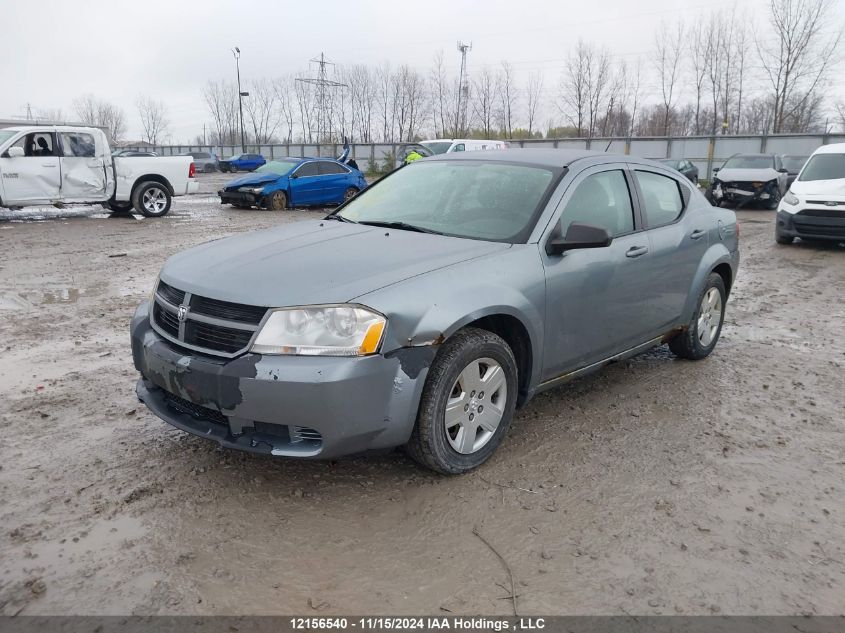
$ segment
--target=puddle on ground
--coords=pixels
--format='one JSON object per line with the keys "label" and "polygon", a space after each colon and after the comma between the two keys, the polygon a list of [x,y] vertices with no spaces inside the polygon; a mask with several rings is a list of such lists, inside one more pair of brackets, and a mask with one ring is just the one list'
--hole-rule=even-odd
{"label": "puddle on ground", "polygon": [[[83,297],[90,295],[102,294],[107,284],[102,282],[89,287],[59,286],[52,285],[42,288],[20,289],[0,289],[0,310],[29,310],[40,305],[64,304],[66,305],[75,304]],[[119,296],[126,296],[137,293],[127,288],[120,288],[118,292]]]}

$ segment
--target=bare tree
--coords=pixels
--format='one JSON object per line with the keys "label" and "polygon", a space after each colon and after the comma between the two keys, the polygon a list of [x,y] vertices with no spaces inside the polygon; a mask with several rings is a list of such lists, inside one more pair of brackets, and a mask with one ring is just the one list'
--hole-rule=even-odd
{"label": "bare tree", "polygon": [[527,121],[528,127],[528,137],[531,137],[537,115],[539,104],[541,100],[543,85],[543,80],[542,75],[538,72],[532,72],[529,76],[526,91]]}
{"label": "bare tree", "polygon": [[245,117],[252,129],[252,139],[254,143],[260,144],[272,142],[279,125],[281,117],[278,100],[278,94],[272,81],[265,79],[252,80],[248,85],[249,89],[249,96],[244,98]]}
{"label": "bare tree", "polygon": [[497,99],[497,87],[495,79],[489,67],[485,66],[478,73],[472,84],[472,110],[476,124],[481,128],[485,138],[492,138],[494,123],[494,110]]}
{"label": "bare tree", "polygon": [[513,134],[513,122],[514,112],[516,105],[516,93],[513,68],[509,62],[502,60],[501,67],[497,79],[498,88],[497,90],[500,102],[500,118],[501,122],[500,127],[505,133],[507,138],[512,138]]}
{"label": "bare tree", "polygon": [[435,136],[445,136],[448,129],[457,129],[457,115],[454,109],[455,98],[452,92],[451,85],[446,73],[443,50],[440,50],[435,56],[430,78],[432,97],[432,111]]}
{"label": "bare tree", "polygon": [[629,138],[634,135],[636,120],[638,114],[638,110],[641,84],[642,68],[641,62],[638,60],[629,82],[630,88],[629,93],[632,104],[630,118],[630,125],[628,131]]}
{"label": "bare tree", "polygon": [[684,25],[680,21],[671,26],[665,22],[660,25],[655,40],[656,68],[660,85],[663,107],[663,134],[668,136],[670,132],[670,115],[676,86],[680,73],[680,59],[683,52],[683,45]]}
{"label": "bare tree", "polygon": [[770,0],[770,28],[765,34],[774,36],[771,43],[755,37],[757,51],[770,88],[773,105],[773,118],[772,133],[782,132],[787,119],[803,108],[810,97],[823,80],[834,59],[834,54],[842,35],[841,28],[826,38],[821,30],[831,22],[830,13],[834,4],[833,0]]}
{"label": "bare tree", "polygon": [[81,122],[87,125],[106,128],[113,143],[119,143],[124,140],[126,129],[125,113],[119,106],[97,99],[92,95],[86,95],[73,101],[74,112]]}
{"label": "bare tree", "polygon": [[719,106],[721,100],[723,57],[724,48],[723,43],[723,33],[725,29],[724,21],[720,14],[712,11],[707,20],[705,30],[705,64],[710,91],[710,103],[712,107],[710,114],[711,123],[709,133],[715,135],[718,126]]}
{"label": "bare tree", "polygon": [[840,127],[842,132],[845,133],[845,101],[840,101],[836,103],[835,108],[836,114],[838,118]]}
{"label": "bare tree", "polygon": [[570,53],[566,67],[561,82],[561,93],[563,106],[561,110],[565,117],[576,127],[578,137],[583,136],[584,126],[590,89],[588,80],[589,68],[592,64],[593,49],[582,40],[579,40],[574,53]]}
{"label": "bare tree", "polygon": [[144,140],[153,145],[157,144],[167,136],[169,128],[169,122],[165,104],[161,101],[156,100],[149,97],[138,97],[136,104],[140,117]]}
{"label": "bare tree", "polygon": [[287,75],[273,80],[272,84],[276,95],[280,117],[280,125],[283,125],[283,142],[291,143],[293,139],[293,132],[295,124],[294,84],[295,80],[292,76]]}
{"label": "bare tree", "polygon": [[695,92],[694,131],[696,135],[702,133],[702,124],[701,115],[704,86],[707,75],[707,32],[705,20],[696,19],[689,34],[690,43],[689,48],[690,57],[693,73],[693,84]]}

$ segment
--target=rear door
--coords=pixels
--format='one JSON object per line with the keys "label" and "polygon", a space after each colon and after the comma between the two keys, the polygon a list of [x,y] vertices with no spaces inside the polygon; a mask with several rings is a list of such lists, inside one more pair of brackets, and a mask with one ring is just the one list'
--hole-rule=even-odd
{"label": "rear door", "polygon": [[70,202],[101,201],[110,197],[113,178],[111,167],[111,159],[105,146],[104,139],[100,139],[88,131],[72,130],[59,132],[61,158],[62,200]]}
{"label": "rear door", "polygon": [[290,179],[291,199],[292,204],[300,205],[304,206],[318,204],[319,178],[318,169],[318,165],[316,161],[312,161],[303,164],[294,171]]}
{"label": "rear door", "polygon": [[321,189],[320,197],[322,202],[328,204],[339,203],[343,201],[344,195],[346,190],[350,185],[349,170],[336,162],[328,161],[320,161],[318,166]]}
{"label": "rear door", "polygon": [[650,332],[656,336],[664,333],[679,322],[699,264],[709,245],[708,229],[711,222],[701,211],[685,210],[692,198],[690,185],[682,179],[639,165],[632,165],[644,223],[647,229],[651,256],[646,263],[646,272],[651,282],[652,290],[650,302],[642,307],[647,311]]}
{"label": "rear door", "polygon": [[23,134],[8,148],[17,147],[23,150],[24,156],[10,157],[7,150],[0,159],[0,176],[3,186],[3,203],[9,206],[56,202],[61,200],[61,181],[60,162],[55,133],[46,130]]}
{"label": "rear door", "polygon": [[549,232],[540,243],[545,244],[555,226],[563,236],[571,223],[577,222],[605,228],[614,240],[608,247],[571,250],[559,255],[549,255],[541,248],[546,275],[546,331],[542,380],[548,380],[599,361],[647,341],[647,326],[644,321],[645,306],[650,299],[652,282],[648,277],[649,243],[636,212],[633,181],[624,164],[608,164],[585,169],[570,185],[559,206]]}

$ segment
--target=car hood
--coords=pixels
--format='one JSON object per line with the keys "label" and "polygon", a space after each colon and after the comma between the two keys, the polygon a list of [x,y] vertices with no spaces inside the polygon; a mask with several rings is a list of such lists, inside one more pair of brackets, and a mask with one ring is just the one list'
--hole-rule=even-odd
{"label": "car hood", "polygon": [[845,198],[845,178],[841,179],[806,181],[795,180],[789,189],[796,195],[809,196],[813,195],[822,196],[833,196],[837,198]]}
{"label": "car hood", "polygon": [[758,169],[738,168],[728,168],[720,170],[714,176],[723,182],[752,182],[756,181],[763,182],[767,182],[779,178],[780,173],[773,168]]}
{"label": "car hood", "polygon": [[206,243],[171,257],[161,271],[161,279],[177,288],[211,298],[244,304],[273,307],[347,302],[362,295],[421,274],[510,248],[510,244],[466,239],[331,221],[314,220],[295,223]]}
{"label": "car hood", "polygon": [[274,182],[283,177],[277,174],[269,173],[252,173],[245,176],[237,178],[225,184],[225,189],[232,189],[244,186],[253,186],[271,183]]}

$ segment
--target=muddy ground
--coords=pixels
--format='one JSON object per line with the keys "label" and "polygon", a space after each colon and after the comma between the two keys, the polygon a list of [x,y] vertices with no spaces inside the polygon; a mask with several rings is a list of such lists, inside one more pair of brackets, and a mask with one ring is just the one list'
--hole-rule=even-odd
{"label": "muddy ground", "polygon": [[467,477],[445,478],[423,471],[400,453],[331,463],[288,461],[227,451],[165,425],[136,402],[128,335],[129,315],[149,293],[159,268],[169,254],[209,239],[319,215],[319,210],[278,213],[222,208],[211,194],[222,177],[205,177],[200,195],[175,200],[171,215],[159,220],[109,218],[99,209],[0,211],[0,614],[153,614],[512,613],[509,573],[474,531],[474,527],[501,554],[514,574],[519,614],[842,614],[845,584],[845,246],[774,245],[771,211],[740,211],[743,259],[718,350],[703,363],[676,361],[664,347],[539,397],[518,414],[506,441],[489,463]]}

